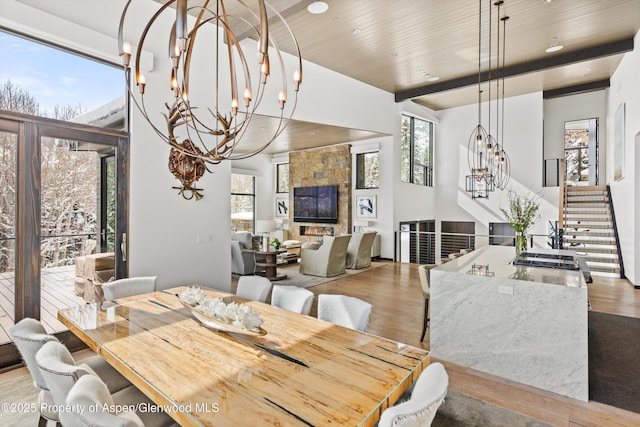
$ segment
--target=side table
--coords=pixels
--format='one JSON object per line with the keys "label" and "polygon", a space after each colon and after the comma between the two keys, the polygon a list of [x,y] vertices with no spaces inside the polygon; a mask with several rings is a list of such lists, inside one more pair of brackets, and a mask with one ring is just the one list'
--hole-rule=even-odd
{"label": "side table", "polygon": [[255,251],[256,254],[264,255],[264,262],[255,262],[256,266],[261,266],[266,268],[264,273],[265,277],[272,281],[284,280],[287,276],[286,274],[277,272],[278,259],[279,259],[278,255],[281,253],[286,252],[285,250],[277,250],[273,251]]}

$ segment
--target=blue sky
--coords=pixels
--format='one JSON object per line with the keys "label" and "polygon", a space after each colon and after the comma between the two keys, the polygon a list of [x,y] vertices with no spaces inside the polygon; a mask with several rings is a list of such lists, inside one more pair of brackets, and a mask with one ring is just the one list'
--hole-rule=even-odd
{"label": "blue sky", "polygon": [[125,81],[122,68],[110,66],[15,36],[0,31],[0,85],[8,79],[14,84],[29,92],[40,105],[40,109],[46,109],[51,112],[56,104],[63,106],[70,105],[75,106],[81,104],[83,111],[89,111],[107,103],[125,94]]}

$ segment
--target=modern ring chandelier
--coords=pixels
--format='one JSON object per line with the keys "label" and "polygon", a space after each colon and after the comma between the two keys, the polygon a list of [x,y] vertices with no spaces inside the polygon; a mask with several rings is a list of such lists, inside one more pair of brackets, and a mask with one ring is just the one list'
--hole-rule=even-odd
{"label": "modern ring chandelier", "polygon": [[[280,13],[264,0],[258,0],[258,11],[254,10],[241,0],[228,1],[218,0],[168,0],[144,23],[134,22],[132,27],[141,31],[135,49],[134,76],[130,77],[130,64],[132,57],[132,45],[125,40],[125,23],[127,12],[133,0],[128,0],[121,16],[118,34],[119,53],[123,60],[130,97],[159,137],[170,146],[169,169],[181,183],[182,187],[175,187],[185,199],[202,198],[201,189],[195,188],[195,183],[211,165],[222,161],[248,158],[261,152],[282,133],[293,115],[302,78],[302,61],[298,44],[292,31]],[[168,59],[166,79],[160,81],[147,80],[141,68],[142,58],[146,53],[145,44],[149,35],[158,33],[158,28],[173,4],[176,14],[169,27],[160,29],[160,34],[167,36]],[[263,100],[280,110],[273,129],[259,128],[265,136],[261,141],[251,141],[252,149],[234,151],[249,128],[251,120]],[[292,75],[293,101],[287,104],[289,94],[285,64],[278,43],[269,31],[268,12],[283,25],[291,40],[291,50],[297,54],[296,68]],[[253,68],[236,33],[240,29],[258,39],[257,62]],[[280,88],[275,92],[267,87],[274,80],[279,80]],[[188,16],[192,16],[193,24],[190,28]],[[154,68],[162,69],[163,65],[154,64]]]}
{"label": "modern ring chandelier", "polygon": [[[489,93],[488,105],[489,111],[488,117],[489,131],[482,126],[482,67],[481,63],[482,37],[482,0],[479,0],[478,51],[478,124],[473,130],[468,141],[468,163],[471,174],[465,177],[465,190],[471,193],[472,199],[489,197],[489,192],[494,191],[496,187],[500,189],[505,189],[510,179],[510,165],[509,158],[504,148],[504,73],[506,37],[506,21],[510,18],[506,16],[500,18],[500,11],[503,1],[499,0],[494,3],[498,10],[498,18],[503,22],[502,65],[500,65],[500,26],[498,25],[497,69],[502,66],[502,71],[496,79],[496,138],[491,133],[491,39],[492,35],[491,28],[491,12],[489,13],[488,28],[488,61],[489,67],[488,71]],[[502,107],[500,107],[500,80],[502,80]],[[498,137],[502,135],[502,140]]]}

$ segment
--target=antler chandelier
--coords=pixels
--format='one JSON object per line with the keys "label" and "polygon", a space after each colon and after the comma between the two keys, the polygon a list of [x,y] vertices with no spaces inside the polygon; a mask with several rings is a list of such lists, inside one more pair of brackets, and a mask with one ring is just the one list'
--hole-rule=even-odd
{"label": "antler chandelier", "polygon": [[[259,10],[255,11],[243,1],[203,0],[195,1],[173,0],[165,1],[146,23],[135,22],[135,29],[142,29],[135,49],[134,76],[130,77],[131,44],[124,39],[126,14],[133,0],[128,0],[121,16],[118,34],[119,52],[127,73],[127,85],[130,97],[158,136],[170,146],[169,169],[181,183],[182,187],[175,187],[185,199],[202,198],[201,189],[195,188],[195,182],[208,170],[207,165],[217,164],[222,161],[246,158],[262,152],[285,129],[296,107],[298,91],[302,80],[302,61],[298,44],[290,28],[277,10],[263,0],[257,0]],[[141,67],[148,35],[155,31],[172,5],[175,5],[175,19],[170,27],[161,31],[167,35],[168,63],[166,80],[148,82]],[[256,111],[263,100],[280,109],[275,128],[263,134],[268,135],[250,150],[235,150],[245,134]],[[288,104],[287,76],[281,51],[269,30],[267,9],[284,25],[292,42],[292,49],[297,55],[296,69],[292,74],[293,103]],[[253,69],[234,30],[239,25],[258,40],[257,64]],[[267,87],[273,73],[280,78],[277,99],[270,98]],[[229,3],[233,3],[240,12],[234,15],[227,13]],[[146,99],[153,100],[154,108],[147,108]],[[273,63],[278,66],[280,72],[272,73]],[[194,15],[190,28],[188,15]]]}
{"label": "antler chandelier", "polygon": [[[488,193],[494,191],[496,187],[503,189],[507,186],[510,175],[510,167],[509,158],[503,144],[499,143],[500,123],[504,130],[504,70],[502,73],[502,107],[500,111],[500,75],[496,80],[496,138],[482,126],[481,104],[482,100],[482,73],[481,60],[482,30],[482,0],[479,0],[478,53],[478,124],[473,130],[468,141],[468,163],[471,174],[466,176],[465,190],[471,192],[472,198],[488,198]],[[489,112],[488,123],[491,130],[491,15],[489,11],[488,30],[489,35],[488,40],[489,51],[488,58],[489,67],[488,71],[489,91]],[[500,18],[500,8],[504,1],[500,0],[493,3],[498,9],[498,17],[503,23],[503,37],[502,68],[504,69],[505,57],[506,23],[509,17]],[[498,24],[498,43],[497,68],[500,68],[500,27]],[[501,136],[504,140],[504,131]]]}

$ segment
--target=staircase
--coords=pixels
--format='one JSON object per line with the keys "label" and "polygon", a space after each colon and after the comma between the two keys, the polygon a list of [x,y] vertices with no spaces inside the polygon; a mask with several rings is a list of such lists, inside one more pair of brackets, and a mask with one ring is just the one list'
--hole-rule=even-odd
{"label": "staircase", "polygon": [[615,223],[615,217],[611,203],[610,193],[607,186],[567,186],[564,193],[563,214],[563,248],[575,251],[584,258],[592,274],[601,276],[620,277],[624,274],[617,238]]}

